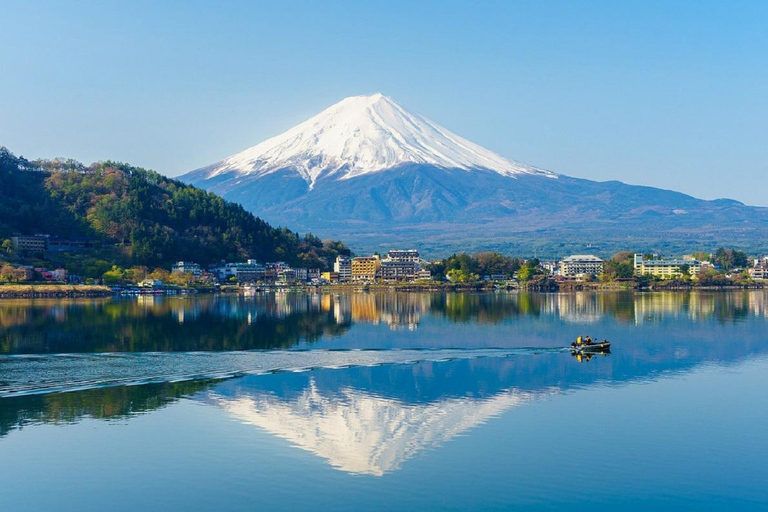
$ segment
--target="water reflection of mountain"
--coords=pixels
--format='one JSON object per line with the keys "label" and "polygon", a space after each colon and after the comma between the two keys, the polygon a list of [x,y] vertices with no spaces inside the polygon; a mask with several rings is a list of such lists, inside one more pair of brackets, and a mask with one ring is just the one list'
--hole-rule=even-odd
{"label": "water reflection of mountain", "polygon": [[692,340],[687,348],[645,344],[624,347],[619,354],[594,359],[587,364],[579,364],[566,353],[554,352],[508,357],[355,368],[243,378],[221,383],[206,396],[205,400],[226,410],[231,416],[288,441],[295,446],[323,458],[335,468],[352,473],[379,475],[395,470],[420,451],[436,447],[500,414],[537,399],[586,387],[653,380],[690,371],[704,363],[731,364],[750,356],[768,353],[768,345],[736,340],[721,344],[703,344]]}
{"label": "water reflection of mountain", "polygon": [[193,396],[227,411],[232,416],[258,427],[324,459],[343,471],[379,475],[395,470],[420,451],[433,448],[509,410],[533,400],[586,387],[654,380],[663,375],[683,374],[704,364],[726,365],[768,353],[768,344],[764,338],[764,321],[740,324],[738,338],[708,340],[694,334],[670,344],[663,340],[622,342],[611,354],[580,365],[566,352],[547,352],[515,356],[334,369],[244,377],[213,383],[206,381],[121,387],[0,399],[0,436],[22,426],[38,423],[72,423],[84,417],[103,419],[126,418],[162,407],[184,396]]}
{"label": "water reflection of mountain", "polygon": [[[536,398],[537,394],[510,389],[480,397],[452,397],[447,395],[428,402],[411,403],[387,396],[374,394],[356,387],[322,388],[312,374],[303,384],[293,380],[290,399],[262,388],[261,384],[267,382],[285,392],[280,376],[272,376],[259,382],[252,379],[243,379],[210,394],[209,400],[239,420],[251,424],[288,441],[300,448],[326,459],[332,466],[349,473],[380,475],[397,469],[406,461],[422,450],[437,446],[507,410]],[[354,375],[357,368],[341,372]]]}

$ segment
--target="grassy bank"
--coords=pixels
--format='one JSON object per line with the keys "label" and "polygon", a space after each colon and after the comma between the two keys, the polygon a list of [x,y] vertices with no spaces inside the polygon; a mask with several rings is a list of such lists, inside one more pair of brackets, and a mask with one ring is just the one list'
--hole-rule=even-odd
{"label": "grassy bank", "polygon": [[26,285],[9,284],[5,285],[0,285],[0,298],[26,298],[49,297],[102,297],[112,295],[112,291],[109,287],[93,285],[67,285],[45,284],[36,284]]}

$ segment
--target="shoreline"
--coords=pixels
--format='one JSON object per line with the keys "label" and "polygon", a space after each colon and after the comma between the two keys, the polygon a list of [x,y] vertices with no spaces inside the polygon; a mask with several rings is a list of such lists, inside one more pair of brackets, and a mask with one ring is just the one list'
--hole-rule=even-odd
{"label": "shoreline", "polygon": [[[359,293],[377,291],[416,293],[425,292],[474,293],[509,292],[556,293],[589,292],[613,292],[714,291],[760,290],[766,288],[766,283],[754,283],[719,285],[704,285],[652,283],[648,286],[640,286],[636,283],[625,282],[621,283],[552,283],[541,286],[499,286],[485,283],[469,284],[436,283],[422,284],[415,283],[399,284],[378,283],[374,284],[339,284],[331,285],[271,286],[255,287],[260,292],[316,292],[331,293],[335,291]],[[139,295],[123,295],[106,286],[98,285],[60,285],[40,284],[22,285],[0,285],[0,299],[47,298],[103,298],[133,296]],[[232,294],[243,293],[239,287],[227,286],[219,289],[178,289],[158,291],[142,295],[167,296],[194,294]]]}
{"label": "shoreline", "polygon": [[0,299],[39,298],[88,298],[109,297],[115,294],[108,286],[92,285],[58,285],[42,284],[20,285],[0,285]]}

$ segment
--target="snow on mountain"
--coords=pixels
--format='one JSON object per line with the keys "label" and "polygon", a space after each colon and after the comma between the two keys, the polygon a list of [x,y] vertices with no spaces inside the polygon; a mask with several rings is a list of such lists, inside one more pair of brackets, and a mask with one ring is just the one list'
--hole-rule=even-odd
{"label": "snow on mountain", "polygon": [[410,113],[392,99],[381,94],[348,97],[308,120],[285,132],[211,166],[205,168],[206,179],[227,173],[245,174],[256,177],[288,169],[298,172],[311,188],[320,177],[347,179],[396,167],[405,164],[420,164],[466,170],[481,169],[490,170],[504,176],[533,175],[557,177],[554,173],[538,169],[503,157],[463,138],[419,115]]}

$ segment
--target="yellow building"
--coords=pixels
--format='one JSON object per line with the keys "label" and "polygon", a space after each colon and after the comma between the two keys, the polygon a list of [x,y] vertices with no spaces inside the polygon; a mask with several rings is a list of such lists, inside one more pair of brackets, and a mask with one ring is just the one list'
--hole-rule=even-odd
{"label": "yellow building", "polygon": [[692,276],[697,276],[701,269],[701,262],[697,260],[677,259],[644,259],[642,254],[634,254],[634,270],[636,275],[650,275],[666,279],[670,279],[682,276],[684,266],[688,266],[688,273]]}
{"label": "yellow building", "polygon": [[361,281],[372,282],[376,280],[381,264],[380,256],[370,256],[368,257],[361,257],[353,258],[351,262],[351,275],[352,281]]}
{"label": "yellow building", "polygon": [[322,272],[320,278],[330,283],[340,282],[339,281],[339,273],[337,272]]}

